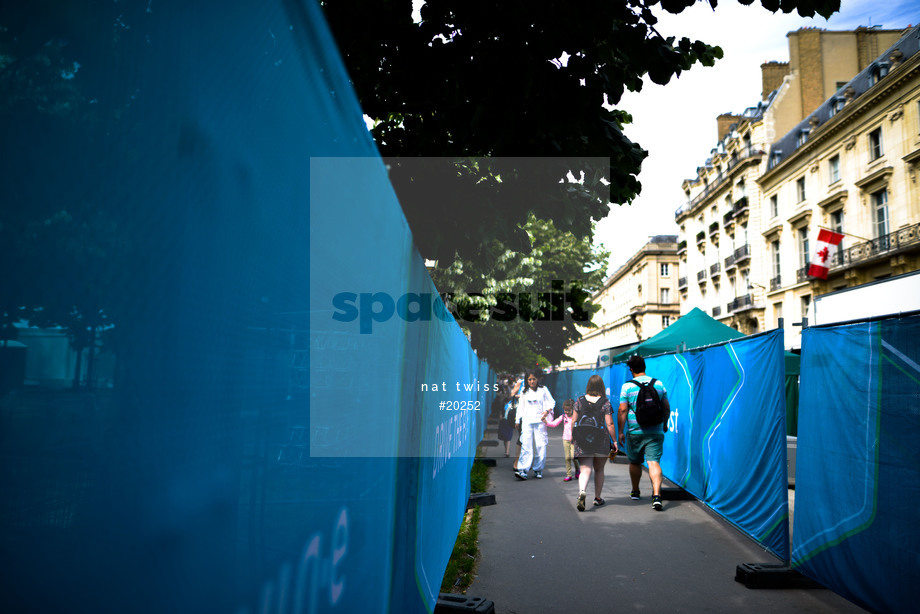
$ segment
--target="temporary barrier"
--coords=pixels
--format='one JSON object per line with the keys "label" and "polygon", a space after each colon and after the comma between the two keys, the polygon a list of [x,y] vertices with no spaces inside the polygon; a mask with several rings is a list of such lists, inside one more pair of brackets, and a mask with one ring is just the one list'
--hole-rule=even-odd
{"label": "temporary barrier", "polygon": [[[783,559],[789,560],[788,508],[785,439],[784,362],[781,331],[774,331],[689,352],[646,358],[646,373],[662,381],[667,388],[671,411],[661,464],[665,476],[701,500],[748,535]],[[608,387],[614,411],[618,405],[620,387],[632,377],[625,364],[619,363],[599,371]],[[574,390],[550,390],[558,397],[585,393],[583,386]],[[594,371],[584,370],[569,376],[570,381],[585,379]]]}
{"label": "temporary barrier", "polygon": [[[55,612],[431,612],[466,507],[473,456],[483,433],[494,374],[476,357],[457,325],[443,311],[405,222],[317,2],[182,2],[162,0],[151,3],[88,2],[76,12],[60,3],[20,3],[5,9],[0,45],[7,80],[0,109],[0,172],[4,335],[11,317],[62,325],[91,363],[76,367],[77,389],[17,388],[0,400],[0,566],[5,610]],[[116,366],[105,378],[93,376],[99,353]],[[435,318],[413,317],[429,297]]]}
{"label": "temporary barrier", "polygon": [[920,574],[920,538],[916,526],[916,511],[920,496],[920,315],[844,325],[810,328],[803,330],[796,486],[796,511],[794,519],[792,563],[796,569],[873,612],[903,612],[914,608],[914,581]]}

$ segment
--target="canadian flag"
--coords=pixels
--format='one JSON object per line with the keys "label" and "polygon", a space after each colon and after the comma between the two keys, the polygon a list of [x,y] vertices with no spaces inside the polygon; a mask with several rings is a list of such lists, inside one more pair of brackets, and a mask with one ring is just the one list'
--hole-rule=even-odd
{"label": "canadian flag", "polygon": [[815,257],[811,263],[808,272],[808,276],[823,279],[827,279],[829,265],[839,246],[845,235],[833,232],[822,228],[818,233]]}

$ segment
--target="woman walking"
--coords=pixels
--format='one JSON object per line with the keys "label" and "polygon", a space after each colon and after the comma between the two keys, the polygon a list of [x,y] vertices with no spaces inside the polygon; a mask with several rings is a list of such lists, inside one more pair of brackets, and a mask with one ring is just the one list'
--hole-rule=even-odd
{"label": "woman walking", "polygon": [[549,412],[555,408],[555,402],[548,390],[540,382],[543,376],[542,371],[534,370],[527,374],[526,384],[527,388],[519,398],[516,419],[521,430],[521,452],[517,464],[516,477],[521,480],[526,480],[528,471],[532,466],[536,479],[542,478],[542,471],[545,465],[548,436],[546,425],[543,420]]}
{"label": "woman walking", "polygon": [[595,374],[589,378],[585,394],[576,401],[574,411],[574,423],[578,426],[584,417],[587,423],[592,418],[600,428],[598,430],[600,443],[590,451],[583,450],[581,445],[587,445],[583,439],[580,443],[576,435],[574,449],[575,457],[580,465],[579,486],[579,494],[576,506],[580,512],[585,510],[586,490],[593,471],[594,481],[594,506],[604,505],[605,501],[601,495],[604,482],[604,469],[611,450],[617,450],[615,429],[611,405],[605,393],[605,386],[601,377]]}

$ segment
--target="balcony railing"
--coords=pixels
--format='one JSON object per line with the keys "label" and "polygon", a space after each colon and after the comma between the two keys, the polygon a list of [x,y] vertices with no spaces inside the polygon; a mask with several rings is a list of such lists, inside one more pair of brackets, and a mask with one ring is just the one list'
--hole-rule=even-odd
{"label": "balcony railing", "polygon": [[735,298],[732,302],[728,304],[727,308],[729,312],[741,311],[753,308],[753,300],[751,295],[748,294]]}
{"label": "balcony railing", "polygon": [[781,277],[782,276],[778,275],[770,280],[770,290],[771,292],[782,288]]}
{"label": "balcony railing", "polygon": [[678,244],[677,253],[680,254],[686,252],[687,248],[687,241],[685,240],[681,240]]}
{"label": "balcony railing", "polygon": [[734,263],[739,264],[745,260],[750,258],[750,244],[745,244],[735,250],[734,254]]}
{"label": "balcony railing", "polygon": [[723,217],[723,227],[727,227],[730,225],[734,224],[734,218],[733,211],[728,211]]}
{"label": "balcony railing", "polygon": [[805,266],[798,269],[796,273],[796,277],[797,283],[800,283],[808,280],[808,271],[811,265],[807,264]]}
{"label": "balcony railing", "polygon": [[733,216],[737,216],[742,213],[748,210],[749,206],[749,202],[747,197],[745,196],[734,202],[733,207]]}
{"label": "balcony railing", "polygon": [[680,277],[678,283],[678,288],[681,289],[686,288],[688,284],[688,278],[686,277]]}
{"label": "balcony railing", "polygon": [[705,240],[705,233],[701,230],[696,236],[696,241],[698,244],[704,242]]}
{"label": "balcony railing", "polygon": [[710,266],[710,276],[713,277],[720,275],[721,268],[721,264],[717,262]]}
{"label": "balcony railing", "polygon": [[698,272],[697,277],[698,282],[704,282],[707,278],[707,273],[705,269]]}
{"label": "balcony railing", "polygon": [[733,254],[725,258],[724,262],[725,266],[725,270],[727,273],[730,269],[735,267],[736,263],[736,258],[734,254]]}
{"label": "balcony railing", "polygon": [[721,306],[716,306],[712,308],[712,313],[713,317],[719,317],[721,314]]}
{"label": "balcony railing", "polygon": [[719,224],[718,222],[714,222],[712,223],[711,223],[708,230],[710,235],[710,236],[718,233],[719,231]]}
{"label": "balcony railing", "polygon": [[849,266],[881,256],[885,256],[920,245],[920,223],[901,229],[873,240],[857,244],[853,246],[836,252],[830,262],[830,268]]}
{"label": "balcony railing", "polygon": [[722,187],[723,183],[731,179],[731,175],[730,171],[739,164],[751,158],[764,155],[762,150],[751,148],[747,148],[735,159],[733,159],[728,163],[725,174],[721,174],[714,182],[710,184],[699,194],[690,201],[689,206],[684,205],[675,213],[675,217],[679,217],[696,206]]}

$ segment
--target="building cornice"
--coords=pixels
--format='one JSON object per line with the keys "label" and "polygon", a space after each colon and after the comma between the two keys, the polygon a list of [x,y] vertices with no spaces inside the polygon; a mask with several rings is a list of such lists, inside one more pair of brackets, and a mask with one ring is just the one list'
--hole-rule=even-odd
{"label": "building cornice", "polygon": [[817,202],[817,206],[822,209],[826,209],[831,206],[838,202],[842,203],[847,199],[848,193],[847,189],[842,189],[832,194],[818,203]]}

